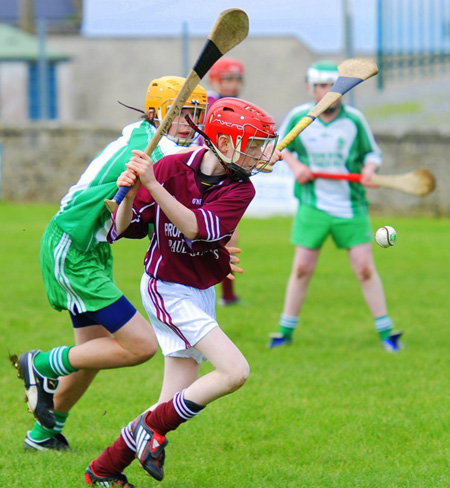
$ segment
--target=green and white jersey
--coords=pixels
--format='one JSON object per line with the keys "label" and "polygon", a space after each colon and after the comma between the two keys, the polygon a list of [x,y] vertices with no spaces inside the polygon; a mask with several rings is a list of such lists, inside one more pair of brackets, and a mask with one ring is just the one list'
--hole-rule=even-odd
{"label": "green and white jersey", "polygon": [[[363,114],[355,108],[347,106],[342,106],[338,117],[329,123],[325,123],[318,118],[309,125],[287,148],[303,163],[309,166],[313,172],[337,173],[359,173],[366,163],[371,162],[381,165],[382,161],[382,155],[371,130]],[[365,196],[365,189],[361,184],[338,180],[318,179],[304,184],[295,183],[295,195],[301,204],[322,210],[334,216],[348,218],[367,213],[368,203]],[[280,128],[280,140],[313,108],[312,102],[298,106],[290,111]]]}
{"label": "green and white jersey", "polygon": [[[89,250],[99,242],[106,241],[106,236],[111,224],[110,212],[105,207],[104,200],[112,198],[118,189],[116,183],[118,177],[126,169],[125,165],[132,155],[132,149],[145,149],[157,130],[148,121],[144,120],[128,125],[123,129],[121,137],[109,144],[88,166],[76,184],[72,186],[61,201],[60,208],[54,219],[58,226],[71,237],[73,243],[79,251],[84,252]],[[166,137],[162,137],[156,149],[151,156],[153,162],[159,161],[163,156],[179,151],[180,147]]]}

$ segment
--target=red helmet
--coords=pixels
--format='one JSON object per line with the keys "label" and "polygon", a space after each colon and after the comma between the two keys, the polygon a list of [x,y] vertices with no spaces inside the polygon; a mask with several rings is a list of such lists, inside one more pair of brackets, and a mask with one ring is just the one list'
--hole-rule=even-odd
{"label": "red helmet", "polygon": [[219,81],[222,77],[227,76],[235,75],[243,77],[244,72],[244,67],[243,63],[237,60],[230,58],[221,58],[212,66],[209,72],[209,77],[210,81]]}
{"label": "red helmet", "polygon": [[[251,174],[256,165],[260,168],[269,162],[278,137],[275,130],[276,124],[272,116],[256,105],[241,99],[228,97],[220,99],[212,104],[207,114],[204,131],[214,145],[220,160],[230,169],[236,170],[237,166],[242,173],[243,155],[254,160],[254,165],[245,164],[247,175]],[[233,145],[234,151],[231,157],[227,157],[217,149],[218,136],[222,134],[229,135]],[[267,150],[268,144],[273,144],[271,151]],[[241,157],[240,164],[236,164]]]}

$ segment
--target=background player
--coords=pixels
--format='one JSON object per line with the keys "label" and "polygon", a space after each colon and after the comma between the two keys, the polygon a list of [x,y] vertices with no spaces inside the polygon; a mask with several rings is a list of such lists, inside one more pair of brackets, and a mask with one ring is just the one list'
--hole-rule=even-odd
{"label": "background player", "polygon": [[[42,272],[49,301],[54,309],[68,311],[74,328],[75,347],[56,347],[47,352],[31,351],[22,355],[17,366],[26,386],[29,407],[38,420],[25,437],[25,447],[39,450],[68,448],[68,442],[61,433],[70,410],[86,391],[99,370],[135,365],[147,360],[155,354],[157,347],[156,337],[150,325],[126,298],[113,281],[113,266],[110,245],[106,240],[106,234],[111,222],[111,216],[104,204],[104,199],[113,197],[117,189],[117,180],[131,156],[131,149],[145,149],[184,82],[184,78],[168,76],[151,81],[146,95],[143,119],[124,128],[121,137],[109,144],[89,165],[78,181],[62,199],[60,208],[49,224],[42,239],[40,257]],[[183,109],[157,147],[151,157],[154,162],[195,142],[195,133],[185,121],[184,115],[188,114],[202,126],[207,106],[207,94],[204,88],[197,86]]]}
{"label": "background player", "polygon": [[[393,333],[393,323],[388,313],[382,283],[376,269],[372,253],[372,235],[364,186],[370,186],[370,178],[382,163],[381,152],[364,117],[358,110],[344,105],[339,101],[316,120],[289,145],[283,154],[295,177],[295,195],[299,201],[291,238],[296,246],[293,266],[287,286],[284,306],[279,325],[279,333],[271,334],[270,348],[291,343],[310,280],[316,267],[321,248],[327,236],[331,235],[337,247],[347,250],[352,268],[361,286],[364,298],[374,319],[374,325],[387,351],[396,352],[400,349],[400,333]],[[315,103],[319,102],[339,76],[337,65],[332,62],[322,61],[312,65],[308,70],[306,78],[307,88],[314,98]],[[313,171],[335,173],[358,172],[363,175],[362,184],[323,179],[312,179]],[[287,116],[280,129],[280,137],[284,137],[311,108],[314,104],[304,104],[293,109]]]}
{"label": "background player", "polygon": [[[244,82],[244,67],[243,63],[235,59],[226,57],[222,57],[213,65],[209,72],[209,78],[210,84],[213,90],[208,91],[208,102],[210,107],[216,101],[225,97],[232,97],[239,98]],[[222,295],[219,301],[219,305],[227,306],[238,302],[239,298],[235,293],[233,280],[226,278],[221,282],[221,291]],[[237,247],[240,236],[237,229],[230,240],[229,245]]]}
{"label": "background player", "polygon": [[[240,351],[219,327],[215,317],[215,286],[229,273],[229,254],[224,248],[256,192],[249,178],[259,160],[274,163],[281,155],[276,149],[272,157],[277,138],[274,119],[254,104],[234,98],[223,98],[211,107],[206,120],[204,138],[210,149],[200,148],[193,152],[165,157],[154,169],[148,158],[140,151],[135,151],[126,171],[119,179],[118,185],[134,186],[118,210],[111,237],[146,237],[149,223],[156,224],[145,260],[145,271],[141,283],[141,295],[165,358],[164,380],[158,403],[125,427],[117,440],[89,465],[85,477],[88,484],[100,484],[120,475],[136,456],[146,471],[157,480],[162,480],[167,433],[202,411],[207,404],[240,388],[245,382],[249,373],[248,363]],[[206,358],[216,369],[199,378],[200,363]],[[133,196],[137,191],[136,174],[142,185],[133,203]]]}

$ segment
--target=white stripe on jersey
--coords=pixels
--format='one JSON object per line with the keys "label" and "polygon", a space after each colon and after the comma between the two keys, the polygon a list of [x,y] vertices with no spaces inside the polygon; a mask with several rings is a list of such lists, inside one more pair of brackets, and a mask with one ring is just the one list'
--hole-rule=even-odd
{"label": "white stripe on jersey", "polygon": [[156,208],[155,217],[155,222],[154,227],[157,240],[157,244],[159,248],[160,246],[160,241],[159,230],[158,232],[159,226],[161,209],[158,205]]}
{"label": "white stripe on jersey", "polygon": [[202,208],[199,209],[203,216],[208,236],[206,240],[209,241],[215,241],[219,240],[225,236],[221,236],[220,225],[220,221],[218,217],[214,215],[211,211],[207,210],[206,211]]}
{"label": "white stripe on jersey", "polygon": [[201,147],[200,148],[194,151],[193,151],[191,155],[186,163],[187,166],[191,166],[194,160],[194,159],[198,152],[204,149],[205,148]]}

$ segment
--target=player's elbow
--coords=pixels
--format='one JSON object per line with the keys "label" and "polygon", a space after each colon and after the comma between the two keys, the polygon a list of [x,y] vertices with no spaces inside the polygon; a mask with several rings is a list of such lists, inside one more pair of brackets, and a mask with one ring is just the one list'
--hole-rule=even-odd
{"label": "player's elbow", "polygon": [[198,230],[196,231],[192,230],[188,230],[182,233],[184,234],[184,235],[187,239],[192,240],[196,238],[198,234]]}
{"label": "player's elbow", "polygon": [[197,238],[199,230],[198,225],[196,220],[193,220],[195,221],[188,223],[184,229],[183,228],[183,233],[186,238],[191,240]]}

